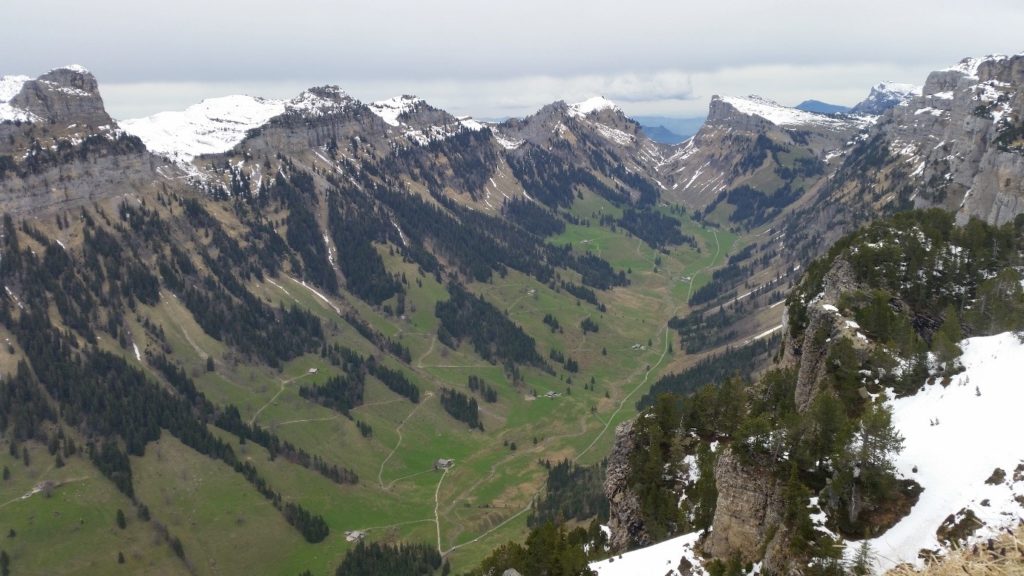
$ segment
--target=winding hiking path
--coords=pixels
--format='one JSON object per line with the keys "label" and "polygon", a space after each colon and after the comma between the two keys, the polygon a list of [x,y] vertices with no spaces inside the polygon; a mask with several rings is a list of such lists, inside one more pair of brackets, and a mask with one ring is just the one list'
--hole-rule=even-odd
{"label": "winding hiking path", "polygon": [[280,387],[277,393],[260,408],[256,412],[250,420],[249,424],[250,426],[254,425],[259,415],[269,406],[277,400],[284,391],[287,385],[306,376],[310,375],[308,372],[301,375],[286,380],[280,381]]}

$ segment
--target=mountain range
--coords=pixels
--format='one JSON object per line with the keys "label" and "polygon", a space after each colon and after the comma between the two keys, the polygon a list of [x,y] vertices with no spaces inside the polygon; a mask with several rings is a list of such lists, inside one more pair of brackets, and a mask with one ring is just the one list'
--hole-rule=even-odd
{"label": "mountain range", "polygon": [[[882,83],[848,113],[790,108],[760,96],[715,96],[696,134],[677,145],[659,142],[607,98],[551,103],[530,116],[491,123],[453,115],[411,95],[364,104],[336,86],[311,87],[288,101],[238,95],[206,100],[184,110],[117,122],[105,111],[98,81],[82,66],[61,67],[36,78],[0,77],[1,337],[0,427],[6,444],[0,517],[14,534],[2,547],[16,570],[108,574],[117,560],[146,573],[328,573],[398,541],[428,543],[416,552],[432,569],[521,568],[542,552],[496,546],[542,532],[547,520],[608,523],[563,540],[585,561],[677,537],[689,569],[724,569],[734,561],[781,573],[809,560],[830,567],[824,547],[865,537],[901,551],[971,542],[966,510],[992,527],[1014,513],[1020,487],[1012,451],[975,462],[963,484],[981,495],[976,475],[996,461],[1008,479],[993,482],[988,515],[979,500],[931,500],[940,487],[927,463],[930,430],[918,431],[922,414],[946,421],[957,439],[979,421],[956,422],[934,381],[943,381],[967,401],[975,384],[981,416],[1017,398],[991,381],[1013,371],[984,357],[1013,358],[1021,289],[1019,247],[1024,198],[1021,82],[1024,56],[972,58],[928,76],[922,88]],[[836,437],[859,443],[853,430],[891,417],[905,437],[904,459],[864,471],[879,484],[849,497],[850,454],[811,434],[826,410],[846,411]],[[882,531],[930,532],[941,515],[945,537],[888,544]],[[574,495],[555,487],[579,481]],[[61,545],[71,557],[42,552]]]}

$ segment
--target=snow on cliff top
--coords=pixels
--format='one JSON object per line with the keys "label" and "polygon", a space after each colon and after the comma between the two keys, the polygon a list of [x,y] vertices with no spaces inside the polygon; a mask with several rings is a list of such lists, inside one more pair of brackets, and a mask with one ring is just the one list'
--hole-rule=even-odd
{"label": "snow on cliff top", "polygon": [[876,91],[881,93],[885,93],[899,95],[922,95],[923,86],[907,83],[887,82],[881,82],[872,88],[872,91]]}
{"label": "snow on cliff top", "polygon": [[965,58],[952,67],[946,69],[943,71],[954,71],[963,73],[968,76],[977,77],[978,70],[981,64],[990,61],[999,61],[1006,60],[1009,56],[994,54],[981,57],[969,57]]}
{"label": "snow on cliff top", "polygon": [[596,96],[583,101],[569,105],[570,114],[574,116],[585,116],[591,113],[604,110],[609,110],[618,111],[619,107],[612,101],[600,96]]}
{"label": "snow on cliff top", "polygon": [[81,74],[92,74],[89,70],[83,66],[76,64],[71,64],[59,67],[50,71],[63,70],[67,70]]}
{"label": "snow on cliff top", "polygon": [[712,100],[717,99],[728,104],[741,113],[762,118],[773,124],[782,127],[817,126],[839,128],[844,128],[861,124],[868,120],[852,117],[845,119],[835,118],[830,116],[808,112],[794,108],[784,106],[770,99],[755,95],[744,97],[722,96],[714,96]]}
{"label": "snow on cliff top", "polygon": [[591,563],[590,568],[600,576],[679,576],[678,568],[682,557],[684,557],[693,565],[691,576],[703,576],[707,574],[693,549],[701,533],[696,532],[677,537],[648,547],[625,553],[607,560]]}
{"label": "snow on cliff top", "polygon": [[[948,516],[968,507],[987,525],[976,533],[975,539],[985,539],[1002,527],[1015,525],[1024,518],[1024,506],[1014,498],[1024,499],[1024,478],[1014,481],[1015,469],[1024,462],[1024,445],[1020,422],[1024,405],[1024,381],[1020,377],[1024,362],[1024,343],[1011,332],[993,336],[972,338],[962,342],[964,372],[954,377],[948,387],[937,384],[927,385],[914,396],[889,401],[893,411],[893,424],[905,438],[904,448],[895,461],[899,473],[918,482],[925,489],[910,513],[886,533],[869,541],[882,571],[903,562],[919,564],[918,553],[921,549],[940,549],[935,531]],[[1003,484],[990,485],[985,482],[997,467],[1007,472]],[[858,544],[854,541],[847,550],[851,556]]]}
{"label": "snow on cliff top", "polygon": [[125,131],[140,138],[151,151],[166,155],[176,160],[188,162],[198,155],[226,152],[242,141],[249,130],[263,125],[272,118],[285,112],[287,104],[283,101],[266,99],[244,95],[234,95],[208,99],[181,111],[162,112],[145,118],[125,120],[119,123]]}
{"label": "snow on cliff top", "polygon": [[399,116],[412,110],[423,99],[410,95],[403,95],[380,101],[373,102],[367,106],[386,123],[392,126],[401,126]]}

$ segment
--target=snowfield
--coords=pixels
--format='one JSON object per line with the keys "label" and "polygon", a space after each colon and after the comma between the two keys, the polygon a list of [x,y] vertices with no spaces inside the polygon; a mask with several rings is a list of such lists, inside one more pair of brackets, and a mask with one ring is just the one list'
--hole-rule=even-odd
{"label": "snowfield", "polygon": [[189,162],[198,155],[226,152],[242,141],[249,130],[264,125],[272,118],[284,113],[286,108],[286,101],[266,99],[244,95],[234,95],[223,97],[207,99],[184,110],[163,112],[148,117],[121,121],[120,126],[127,132],[140,138],[149,150],[164,155],[181,162]]}
{"label": "snowfield", "polygon": [[589,567],[601,576],[679,576],[678,568],[681,558],[685,558],[692,564],[692,576],[706,576],[707,572],[703,568],[694,549],[700,533],[696,532],[677,537],[645,548],[633,551],[602,561],[591,563]]}
{"label": "snowfield", "polygon": [[[975,535],[971,542],[984,540],[1004,527],[1015,525],[1024,518],[1024,473],[1014,474],[1015,469],[1024,462],[1024,432],[1020,423],[1024,406],[1024,344],[1011,332],[993,336],[972,338],[962,341],[964,372],[954,377],[947,388],[938,383],[925,386],[914,396],[888,401],[893,410],[893,424],[905,438],[904,450],[896,459],[898,473],[923,485],[924,490],[910,514],[883,535],[870,541],[879,568],[883,571],[903,562],[922,565],[917,553],[922,549],[939,550],[936,531],[947,517],[965,508],[972,510],[985,525]],[[1006,481],[997,485],[985,484],[997,466],[1006,473]],[[846,553],[851,557],[859,543],[852,542]]]}

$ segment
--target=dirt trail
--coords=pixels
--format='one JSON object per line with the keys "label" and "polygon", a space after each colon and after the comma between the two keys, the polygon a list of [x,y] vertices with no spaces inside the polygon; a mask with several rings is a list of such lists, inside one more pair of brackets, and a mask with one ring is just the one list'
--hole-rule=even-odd
{"label": "dirt trail", "polygon": [[13,503],[26,500],[30,498],[36,494],[41,493],[47,490],[54,490],[65,485],[86,480],[90,478],[89,476],[84,476],[55,482],[47,481],[41,481],[35,484],[32,490],[20,496],[0,504],[1,509]]}
{"label": "dirt trail", "polygon": [[280,381],[280,387],[278,392],[254,414],[249,423],[250,426],[254,425],[259,415],[269,406],[277,400],[284,391],[287,385],[297,380],[309,375],[309,373],[305,373],[287,380]]}
{"label": "dirt trail", "polygon": [[378,482],[381,488],[385,488],[382,478],[383,471],[386,464],[394,455],[402,444],[403,438],[402,432],[401,430],[404,425],[427,400],[435,395],[431,392],[427,392],[422,401],[415,405],[408,415],[400,422],[396,428],[396,432],[398,435],[398,441],[395,446],[388,455],[382,462],[378,474]]}

